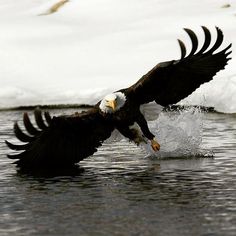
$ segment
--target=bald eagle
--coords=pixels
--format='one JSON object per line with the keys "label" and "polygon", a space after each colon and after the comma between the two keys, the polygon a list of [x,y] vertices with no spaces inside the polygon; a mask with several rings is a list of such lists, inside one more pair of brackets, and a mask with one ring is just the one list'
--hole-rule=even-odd
{"label": "bald eagle", "polygon": [[[121,134],[135,143],[138,144],[145,139],[149,141],[154,151],[158,151],[161,148],[154,136],[150,131],[146,120],[140,110],[140,106],[154,101],[164,107],[178,102],[188,96],[202,84],[211,80],[215,74],[226,66],[229,59],[231,44],[224,49],[216,51],[221,45],[223,41],[223,32],[216,26],[217,35],[215,43],[210,48],[211,40],[211,33],[204,25],[202,28],[205,38],[203,45],[198,51],[198,40],[196,34],[190,29],[184,29],[190,38],[192,46],[190,53],[186,56],[186,47],[182,41],[178,40],[181,51],[181,59],[159,63],[132,86],[112,93],[107,95],[93,107],[87,111],[70,115],[65,115],[52,118],[48,112],[43,113],[44,119],[40,108],[34,111],[36,123],[38,127],[33,126],[27,113],[24,113],[23,120],[26,132],[22,131],[16,122],[14,125],[14,131],[17,138],[25,144],[17,145],[5,141],[9,148],[16,151],[22,151],[15,154],[8,155],[9,158],[16,159],[16,164],[21,168],[39,169],[40,168],[60,168],[71,167],[85,158],[94,154],[104,141],[110,137],[114,129],[117,129]],[[130,127],[136,122],[141,130],[142,134],[135,129]]]}

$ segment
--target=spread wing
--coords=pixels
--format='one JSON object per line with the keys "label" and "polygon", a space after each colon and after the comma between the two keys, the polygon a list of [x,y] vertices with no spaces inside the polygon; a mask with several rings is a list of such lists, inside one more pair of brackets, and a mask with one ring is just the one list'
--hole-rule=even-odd
{"label": "spread wing", "polygon": [[25,144],[16,145],[6,141],[6,143],[10,149],[22,152],[7,156],[12,159],[17,159],[16,163],[17,163],[19,167],[26,168],[32,168],[63,167],[70,166],[93,154],[102,143],[106,139],[109,137],[113,129],[99,113],[96,109],[91,109],[90,111],[70,116],[51,117],[48,112],[44,113],[45,122],[42,116],[42,113],[40,109],[36,109],[34,113],[37,126],[37,128],[32,124],[27,113],[24,113],[23,120],[26,132],[26,133],[21,130],[16,122],[14,126],[14,131],[17,138]]}
{"label": "spread wing", "polygon": [[211,35],[209,30],[204,26],[202,27],[205,37],[204,45],[197,51],[198,47],[198,41],[197,37],[193,31],[189,29],[184,29],[190,37],[192,45],[192,49],[186,57],[186,49],[184,43],[180,40],[178,40],[181,51],[181,59],[160,63],[140,79],[139,81],[129,88],[123,90],[125,93],[131,95],[141,104],[147,103],[153,101],[163,106],[174,104],[185,98],[198,88],[202,84],[211,80],[216,73],[224,68],[227,64],[227,62],[232,58],[227,58],[231,51],[227,52],[230,48],[231,44],[223,50],[216,52],[216,51],[221,45],[223,41],[223,32],[216,26],[217,37],[213,46],[209,48],[211,41]]}

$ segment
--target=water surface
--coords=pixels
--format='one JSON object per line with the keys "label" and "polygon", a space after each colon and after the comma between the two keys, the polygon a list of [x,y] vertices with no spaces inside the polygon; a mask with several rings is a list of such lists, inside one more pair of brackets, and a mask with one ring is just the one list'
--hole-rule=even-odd
{"label": "water surface", "polygon": [[[1,111],[0,117],[0,235],[152,235],[235,235],[236,227],[236,115],[209,113],[203,115],[202,150],[214,154],[214,158],[194,157],[180,157],[159,159],[155,158],[147,158],[145,151],[129,143],[125,140],[105,144],[96,155],[87,159],[80,164],[80,172],[75,175],[51,176],[31,176],[23,174],[17,172],[15,166],[11,164],[12,160],[6,158],[7,149],[2,140],[13,138],[12,127],[13,122],[22,118],[22,111]],[[56,113],[71,112],[67,110],[51,111]]]}

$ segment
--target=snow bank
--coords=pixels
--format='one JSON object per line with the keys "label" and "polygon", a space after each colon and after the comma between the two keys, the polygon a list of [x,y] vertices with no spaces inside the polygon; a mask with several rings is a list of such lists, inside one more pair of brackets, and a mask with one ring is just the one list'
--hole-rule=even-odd
{"label": "snow bank", "polygon": [[[186,0],[169,1],[159,0],[122,0],[118,1],[104,0],[99,0],[95,2],[91,0],[71,0],[59,9],[56,13],[48,15],[42,15],[59,0],[23,0],[19,1],[11,0],[0,0],[0,9],[0,107],[5,107],[21,105],[67,103],[94,103],[108,92],[129,86],[133,83],[160,61],[178,59],[180,54],[176,39],[180,38],[189,43],[189,39],[181,28],[186,27],[194,29],[202,39],[203,34],[199,26],[204,24],[214,32],[214,25],[220,26],[225,34],[225,45],[235,42],[236,3],[232,0],[227,2],[220,0],[190,1]],[[236,112],[236,96],[235,92],[236,80],[235,54],[233,51],[233,57],[226,69],[218,74],[213,81],[200,87],[196,92],[182,102],[186,104],[197,104],[215,106],[219,111],[230,112]],[[230,8],[221,8],[226,3],[232,4]]]}

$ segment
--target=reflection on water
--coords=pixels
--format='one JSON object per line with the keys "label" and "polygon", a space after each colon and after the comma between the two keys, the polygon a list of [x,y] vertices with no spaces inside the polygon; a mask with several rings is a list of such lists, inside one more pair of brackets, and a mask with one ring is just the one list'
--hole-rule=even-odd
{"label": "reflection on water", "polygon": [[203,138],[202,149],[214,152],[214,158],[171,158],[159,160],[155,158],[146,158],[146,153],[142,150],[123,140],[113,143],[106,143],[94,157],[90,157],[81,163],[79,168],[72,174],[65,173],[59,176],[41,175],[32,176],[16,172],[16,167],[4,156],[8,151],[3,143],[3,139],[12,139],[12,122],[20,119],[22,112],[11,112],[0,113],[0,211],[0,235],[137,235],[235,235],[236,227],[236,115],[208,114],[203,115]]}

